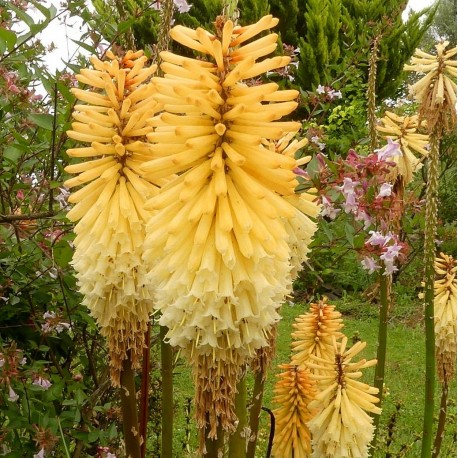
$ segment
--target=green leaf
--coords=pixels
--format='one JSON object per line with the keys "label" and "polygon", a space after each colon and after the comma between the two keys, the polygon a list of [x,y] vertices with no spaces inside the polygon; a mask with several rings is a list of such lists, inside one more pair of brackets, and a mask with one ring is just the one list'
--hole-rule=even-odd
{"label": "green leaf", "polygon": [[22,151],[14,146],[10,145],[5,148],[3,152],[3,157],[13,162],[16,162],[21,156],[22,155]]}
{"label": "green leaf", "polygon": [[93,54],[95,54],[97,53],[96,49],[92,46],[88,44],[81,41],[71,39],[71,41],[72,41],[77,44],[84,49],[88,51]]}
{"label": "green leaf", "polygon": [[353,226],[351,224],[347,223],[345,226],[345,232],[347,240],[353,248],[354,244],[354,236],[355,230]]}
{"label": "green leaf", "polygon": [[73,251],[67,241],[61,240],[54,245],[53,249],[53,253],[54,259],[57,265],[61,267],[67,267],[73,256]]}
{"label": "green leaf", "polygon": [[17,38],[16,34],[8,30],[1,28],[0,29],[0,54],[2,54],[6,51],[10,51],[14,48],[15,44],[16,44]]}
{"label": "green leaf", "polygon": [[38,126],[47,130],[53,131],[53,115],[49,114],[30,113],[28,118]]}
{"label": "green leaf", "polygon": [[99,431],[97,430],[93,430],[89,432],[88,437],[88,442],[90,443],[96,441],[99,437]]}

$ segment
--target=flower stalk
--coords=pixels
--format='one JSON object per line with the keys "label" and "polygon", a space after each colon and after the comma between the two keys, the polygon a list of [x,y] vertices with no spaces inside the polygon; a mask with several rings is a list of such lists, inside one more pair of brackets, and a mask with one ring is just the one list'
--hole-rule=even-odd
{"label": "flower stalk", "polygon": [[420,118],[426,120],[430,138],[430,151],[428,165],[428,179],[426,191],[425,236],[424,247],[425,319],[425,341],[426,365],[423,432],[421,458],[430,458],[432,450],[434,411],[435,373],[435,317],[434,294],[436,245],[435,241],[437,233],[437,198],[440,167],[439,157],[440,141],[444,132],[456,130],[456,83],[452,80],[456,78],[457,72],[457,62],[451,58],[457,54],[457,47],[447,50],[448,42],[444,41],[436,44],[436,55],[432,55],[417,48],[411,60],[411,64],[403,66],[405,70],[415,71],[423,75],[419,81],[409,87],[409,91],[420,105]]}
{"label": "flower stalk", "polygon": [[238,419],[237,427],[234,433],[229,438],[229,457],[245,457],[247,449],[247,397],[246,374],[241,376],[241,378],[237,385],[237,393],[235,397],[235,413]]}
{"label": "flower stalk", "polygon": [[121,404],[123,417],[123,427],[125,446],[125,455],[129,458],[141,458],[141,448],[139,427],[137,411],[135,380],[135,374],[132,368],[131,362],[128,358],[123,361],[120,379]]}
{"label": "flower stalk", "polygon": [[259,429],[259,424],[263,398],[265,382],[265,375],[261,371],[257,371],[255,374],[252,399],[249,411],[250,412],[249,423],[250,436],[248,442],[246,458],[255,458],[256,447]]}
{"label": "flower stalk", "polygon": [[164,340],[168,330],[168,329],[162,326],[160,328],[161,352],[162,402],[162,414],[161,457],[164,458],[173,458],[173,435],[174,413],[173,379],[173,348]]}
{"label": "flower stalk", "polygon": [[426,364],[423,430],[421,458],[429,458],[431,454],[433,434],[435,381],[435,341],[434,318],[434,286],[435,276],[434,263],[436,252],[436,248],[435,241],[437,233],[437,199],[439,172],[439,138],[436,131],[430,135],[430,151],[428,165],[428,179],[426,195],[425,231],[424,254],[425,304],[424,308]]}
{"label": "flower stalk", "polygon": [[[383,391],[385,375],[385,367],[387,343],[388,317],[388,312],[390,307],[391,289],[391,275],[384,275],[384,272],[381,272],[379,277],[380,299],[378,334],[377,359],[377,363],[375,367],[374,386],[378,390],[379,404],[380,408],[382,405]],[[380,418],[380,415],[375,413],[370,413],[373,418],[374,434],[371,445],[370,450],[375,450],[376,448],[377,436]]]}

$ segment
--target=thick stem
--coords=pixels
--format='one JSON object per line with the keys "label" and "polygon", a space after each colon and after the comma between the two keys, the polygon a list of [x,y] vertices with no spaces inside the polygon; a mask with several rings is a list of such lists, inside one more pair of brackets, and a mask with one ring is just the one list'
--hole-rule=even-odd
{"label": "thick stem", "polygon": [[445,380],[442,384],[442,390],[440,407],[438,423],[436,435],[434,443],[434,448],[432,454],[432,458],[438,458],[440,453],[441,446],[445,431],[446,418],[447,412],[448,385]]}
{"label": "thick stem", "polygon": [[[377,363],[375,368],[374,383],[374,387],[379,388],[378,397],[380,401],[378,406],[381,407],[383,396],[383,391],[385,372],[386,351],[387,345],[388,313],[391,294],[391,277],[380,273],[380,306],[379,317],[378,336],[377,359]],[[371,450],[375,450],[375,448],[380,417],[380,415],[372,414],[374,427],[374,434],[371,446]]]}
{"label": "thick stem", "polygon": [[238,423],[236,431],[229,437],[229,457],[238,457],[242,458],[246,456],[247,444],[246,430],[247,422],[247,401],[246,378],[245,373],[237,384],[237,393],[235,399],[235,412],[238,419]]}
{"label": "thick stem", "polygon": [[434,319],[434,285],[435,275],[434,262],[436,254],[436,249],[435,242],[437,231],[437,201],[439,166],[439,136],[436,131],[430,134],[430,151],[428,165],[428,181],[426,195],[425,236],[424,258],[425,274],[425,313],[424,317],[425,323],[425,341],[426,353],[424,415],[421,458],[430,458],[431,454],[433,433],[434,404],[435,382],[435,342]]}
{"label": "thick stem", "polygon": [[135,382],[135,375],[131,365],[130,350],[128,352],[128,358],[123,361],[121,375],[120,374],[121,390],[121,404],[123,420],[123,427],[126,453],[125,454],[126,458],[141,458],[140,439],[138,421]]}
{"label": "thick stem", "polygon": [[217,430],[217,435],[216,439],[212,439],[208,437],[208,433],[206,431],[205,435],[206,439],[205,440],[205,447],[206,451],[205,458],[221,458],[224,453],[224,433],[220,425]]}
{"label": "thick stem", "polygon": [[140,418],[139,425],[141,441],[141,457],[146,458],[146,442],[147,434],[148,412],[148,395],[150,380],[150,352],[151,330],[150,322],[148,324],[147,332],[145,334],[145,347],[143,351],[142,373],[141,386],[140,411]]}
{"label": "thick stem", "polygon": [[250,418],[249,422],[250,432],[250,438],[248,444],[247,453],[246,458],[255,458],[255,454],[257,442],[259,427],[259,423],[262,405],[264,389],[265,377],[262,371],[258,371],[255,376],[252,400],[250,410]]}
{"label": "thick stem", "polygon": [[161,458],[172,458],[173,454],[173,429],[174,409],[173,386],[173,351],[171,346],[164,341],[167,332],[167,328],[160,326],[161,350],[161,365],[162,387],[162,435]]}

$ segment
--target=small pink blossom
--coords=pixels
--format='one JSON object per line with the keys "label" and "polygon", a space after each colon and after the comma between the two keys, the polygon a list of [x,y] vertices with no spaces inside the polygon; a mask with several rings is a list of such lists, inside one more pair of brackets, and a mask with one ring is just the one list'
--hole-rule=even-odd
{"label": "small pink blossom", "polygon": [[351,213],[357,211],[358,207],[358,204],[356,200],[356,196],[355,193],[347,193],[345,202],[343,205],[345,213]]}
{"label": "small pink blossom", "polygon": [[324,196],[322,196],[322,207],[321,214],[322,216],[326,216],[333,220],[337,217],[338,214],[341,210],[337,208],[331,203],[329,199],[328,199]]}
{"label": "small pink blossom", "polygon": [[386,161],[391,159],[394,157],[399,156],[401,155],[400,146],[398,143],[394,142],[393,141],[392,139],[388,138],[388,143],[383,148],[375,150],[376,153],[379,161]]}
{"label": "small pink blossom", "polygon": [[330,98],[332,100],[336,98],[340,99],[342,98],[342,94],[341,91],[330,90],[329,92],[328,90],[328,95]]}
{"label": "small pink blossom", "polygon": [[320,94],[320,95],[325,93],[326,91],[324,86],[320,84],[320,86],[319,84],[316,90],[317,93]]}
{"label": "small pink blossom", "polygon": [[19,398],[19,395],[16,393],[15,392],[11,386],[12,385],[9,385],[9,389],[8,400],[12,402],[16,402]]}
{"label": "small pink blossom", "polygon": [[381,186],[380,191],[377,196],[377,198],[382,197],[387,197],[391,196],[392,190],[393,185],[389,183],[383,183]]}
{"label": "small pink blossom", "polygon": [[38,376],[32,383],[33,385],[40,386],[44,389],[46,390],[50,388],[52,385],[52,383],[47,379],[45,379],[40,376]]}
{"label": "small pink blossom", "polygon": [[338,187],[342,192],[342,193],[346,195],[350,194],[354,194],[355,190],[354,192],[355,187],[359,184],[359,181],[354,181],[349,177],[344,177],[343,181],[343,185]]}
{"label": "small pink blossom", "polygon": [[373,223],[373,219],[366,211],[362,209],[358,209],[356,212],[355,216],[355,220],[358,221],[363,221],[364,223],[364,229],[368,229]]}
{"label": "small pink blossom", "polygon": [[377,264],[373,258],[368,256],[365,256],[361,263],[364,269],[369,270],[367,271],[371,274],[377,270],[381,268],[381,266]]}
{"label": "small pink blossom", "polygon": [[376,231],[369,231],[369,234],[371,234],[371,236],[367,241],[366,243],[371,244],[369,245],[384,247],[391,239],[391,233],[386,236],[382,235],[380,232]]}
{"label": "small pink blossom", "polygon": [[191,4],[190,6],[186,1],[187,0],[174,0],[174,3],[179,13],[184,13],[188,12],[191,8]]}
{"label": "small pink blossom", "polygon": [[45,456],[45,451],[43,447],[38,453],[33,455],[33,458],[44,458]]}

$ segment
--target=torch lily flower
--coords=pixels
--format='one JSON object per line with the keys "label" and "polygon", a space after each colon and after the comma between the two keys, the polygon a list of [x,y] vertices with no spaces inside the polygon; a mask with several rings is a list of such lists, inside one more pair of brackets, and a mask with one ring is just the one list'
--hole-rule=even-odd
{"label": "torch lily flower", "polygon": [[[409,85],[409,92],[420,105],[420,118],[425,119],[430,129],[438,123],[439,119],[443,119],[444,124],[453,128],[456,124],[456,84],[453,80],[457,75],[457,61],[452,59],[457,53],[457,47],[446,50],[449,43],[447,40],[436,44],[436,55],[430,54],[416,48],[414,55],[411,59],[410,65],[404,65],[404,70],[413,71],[426,74],[419,81],[412,85]],[[448,120],[449,116],[452,121],[451,125]]]}
{"label": "torch lily flower", "polygon": [[275,417],[276,431],[272,452],[272,456],[276,458],[290,458],[292,455],[295,458],[306,458],[311,456],[311,438],[307,423],[313,418],[315,411],[309,409],[309,404],[317,393],[315,380],[311,379],[309,371],[293,364],[284,364],[279,366],[284,371],[277,375],[278,379],[274,389],[275,396],[273,402],[281,406],[273,411]]}
{"label": "torch lily flower", "polygon": [[374,405],[379,402],[379,398],[373,395],[378,394],[378,389],[356,380],[362,376],[361,369],[376,365],[376,360],[352,362],[353,358],[366,346],[365,342],[359,341],[347,350],[347,338],[343,337],[339,343],[334,339],[334,350],[335,358],[330,360],[311,355],[308,367],[321,371],[311,375],[312,379],[317,379],[319,393],[309,405],[309,409],[320,409],[308,425],[312,434],[312,458],[366,458],[368,454],[368,446],[372,438],[374,429],[373,420],[367,413],[380,414],[382,410]]}
{"label": "torch lily flower", "polygon": [[169,328],[167,338],[171,345],[180,348],[193,367],[196,386],[197,421],[200,429],[208,428],[210,438],[215,438],[218,426],[230,431],[234,429],[235,416],[233,406],[236,384],[243,366],[255,356],[258,349],[267,346],[273,328],[280,318],[278,310],[292,283],[291,249],[288,244],[290,235],[284,223],[296,217],[296,208],[304,213],[299,236],[306,245],[315,230],[315,223],[309,218],[318,215],[319,207],[308,194],[295,195],[295,189],[299,183],[294,172],[297,162],[293,157],[270,150],[263,142],[280,139],[301,127],[299,123],[278,121],[296,108],[298,92],[294,90],[280,90],[276,83],[248,85],[252,79],[270,70],[286,66],[291,58],[282,56],[261,59],[275,50],[278,37],[275,33],[247,42],[258,34],[275,26],[278,20],[269,15],[254,24],[241,27],[221,17],[216,20],[216,33],[176,26],[170,31],[173,40],[203,55],[202,59],[186,58],[167,51],[161,53],[163,77],[152,78],[157,91],[156,99],[164,106],[164,112],[150,120],[155,132],[147,134],[152,150],[159,157],[143,165],[144,177],[156,181],[175,173],[180,174],[147,202],[146,208],[154,213],[147,225],[145,262],[152,265],[150,281],[158,286],[156,306],[161,312],[160,324]]}
{"label": "torch lily flower", "polygon": [[441,383],[448,382],[453,377],[455,372],[456,352],[456,334],[457,312],[456,308],[457,300],[457,269],[456,260],[451,256],[442,253],[435,259],[435,269],[437,276],[434,286],[435,299],[434,298],[436,359],[439,378]]}
{"label": "torch lily flower", "polygon": [[[375,127],[385,139],[390,139],[399,144],[401,154],[392,157],[390,160],[396,163],[396,167],[389,178],[392,183],[396,181],[397,176],[402,177],[405,185],[411,182],[413,178],[413,174],[421,167],[421,159],[417,158],[414,152],[418,153],[425,158],[428,154],[427,146],[429,141],[428,135],[422,134],[417,132],[420,126],[419,122],[418,115],[407,117],[401,117],[389,111],[385,111],[385,115],[381,120],[381,124]],[[421,124],[425,124],[424,120]]]}
{"label": "torch lily flower", "polygon": [[77,175],[63,183],[69,188],[84,185],[69,197],[68,202],[75,204],[66,216],[72,221],[78,221],[74,230],[76,234],[73,264],[76,270],[80,292],[84,295],[83,301],[95,318],[108,342],[112,383],[118,385],[122,363],[127,357],[128,349],[132,354],[132,367],[139,367],[143,347],[144,335],[152,308],[151,292],[145,277],[146,268],[141,258],[145,233],[145,223],[151,214],[143,208],[146,199],[157,193],[159,183],[144,178],[140,168],[143,161],[151,158],[151,151],[145,137],[152,129],[146,121],[158,111],[159,105],[154,99],[154,86],[148,82],[157,66],[146,66],[147,59],[141,51],[136,52],[128,51],[121,59],[107,51],[108,60],[101,61],[95,57],[90,58],[94,69],[83,69],[76,77],[80,83],[87,85],[88,89],[75,88],[71,90],[79,101],[74,107],[72,129],[66,133],[70,138],[91,145],[69,149],[66,154],[74,158],[93,158],[65,167],[66,172]]}
{"label": "torch lily flower", "polygon": [[[327,298],[323,298],[320,302],[311,304],[309,312],[296,318],[293,326],[295,330],[292,334],[293,341],[292,346],[293,353],[292,358],[292,363],[304,367],[310,359],[310,355],[314,355],[321,358],[333,360],[334,356],[334,348],[333,339],[340,339],[343,335],[340,331],[344,326],[342,322],[341,313],[335,310],[335,306],[327,303]],[[316,369],[311,369],[313,373]]]}

